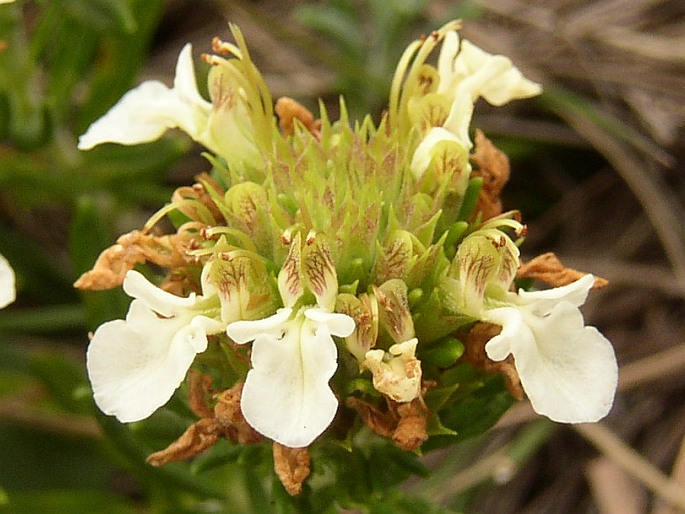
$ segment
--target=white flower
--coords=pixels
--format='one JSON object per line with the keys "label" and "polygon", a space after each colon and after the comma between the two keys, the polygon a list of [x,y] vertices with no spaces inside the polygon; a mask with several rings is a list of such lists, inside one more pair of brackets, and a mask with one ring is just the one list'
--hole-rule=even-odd
{"label": "white flower", "polygon": [[293,316],[292,308],[279,309],[273,316],[260,320],[235,322],[228,326],[227,333],[237,344],[254,341],[252,349],[252,367],[247,376],[241,399],[241,410],[248,423],[259,432],[273,440],[288,447],[296,448],[308,446],[328,427],[336,414],[338,402],[328,383],[337,368],[337,349],[331,335],[343,337],[350,335],[355,326],[353,319],[344,314],[327,312],[319,307],[303,308]]}
{"label": "white flower", "polygon": [[[207,335],[224,331],[225,323],[219,320],[220,307],[218,298],[214,295],[209,297],[192,294],[186,298],[179,297],[157,288],[136,271],[128,271],[123,284],[124,291],[134,299],[130,306],[126,320],[116,320],[105,323],[96,330],[87,352],[87,367],[94,394],[95,402],[104,413],[116,416],[121,422],[131,422],[145,419],[169,400],[184,378],[196,355],[207,348]],[[203,271],[203,291],[212,290]]]}
{"label": "white flower", "polygon": [[0,308],[4,308],[15,300],[16,294],[15,275],[8,261],[0,254]]}
{"label": "white flower", "polygon": [[[278,276],[278,287],[284,306],[270,317],[252,321],[237,321],[228,325],[226,334],[238,344],[254,341],[251,354],[252,369],[248,372],[241,396],[241,410],[248,423],[257,431],[276,442],[292,448],[307,447],[331,424],[337,410],[338,402],[328,383],[337,368],[337,348],[331,336],[347,337],[355,330],[355,322],[349,315],[333,312],[338,291],[337,276],[329,253],[325,245],[313,234],[308,235],[303,249],[301,234],[297,233],[291,240],[288,255]],[[295,306],[305,292],[305,286],[316,296],[317,306],[304,306],[294,310]]]}
{"label": "white flower", "polygon": [[420,362],[415,356],[415,352],[418,341],[415,337],[407,341],[391,346],[387,352],[381,349],[377,349],[368,351],[363,366],[372,371],[374,388],[397,402],[409,402],[416,398],[420,393],[422,371]]}
{"label": "white flower", "polygon": [[177,63],[173,89],[158,81],[147,81],[125,94],[117,104],[101,118],[92,124],[79,140],[78,148],[84,151],[102,143],[110,142],[130,145],[154,141],[163,135],[168,129],[179,128],[187,133],[191,137],[211,150],[215,150],[212,139],[207,133],[209,117],[212,111],[212,104],[201,97],[197,87],[192,56],[192,48],[190,44],[186,44],[180,53]]}
{"label": "white flower", "polygon": [[457,31],[449,31],[445,36],[438,61],[439,84],[435,93],[448,99],[450,107],[449,112],[442,126],[430,128],[415,151],[411,165],[414,174],[418,179],[424,173],[436,152],[432,147],[438,143],[448,141],[453,148],[461,147],[466,154],[473,146],[469,136],[469,130],[475,102],[481,97],[493,105],[500,106],[514,99],[522,99],[540,94],[542,86],[525,78],[508,57],[497,55],[491,55],[466,40],[460,43]]}
{"label": "white flower", "polygon": [[506,300],[512,305],[485,310],[484,320],[503,326],[501,333],[490,340],[484,348],[491,360],[502,361],[511,353],[523,387],[531,402],[535,411],[555,421],[569,423],[594,422],[604,417],[611,408],[617,384],[618,373],[616,360],[611,344],[596,328],[586,326],[578,307],[583,304],[594,281],[593,275],[588,275],[567,286],[537,292],[528,292],[521,290],[518,294],[508,293]]}

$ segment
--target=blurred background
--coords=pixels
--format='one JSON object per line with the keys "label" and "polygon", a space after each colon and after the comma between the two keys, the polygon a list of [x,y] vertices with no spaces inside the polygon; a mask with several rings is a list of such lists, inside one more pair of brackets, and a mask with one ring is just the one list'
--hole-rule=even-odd
{"label": "blurred background", "polygon": [[[613,341],[622,371],[612,414],[599,425],[559,426],[537,419],[526,404],[516,404],[488,434],[423,458],[431,475],[406,485],[413,496],[447,508],[434,512],[667,514],[685,511],[685,168],[685,4],[680,0],[325,0],[307,3],[290,0],[54,0],[0,5],[0,250],[17,272],[18,300],[0,313],[0,512],[35,513],[277,512],[254,476],[250,454],[223,455],[220,467],[204,461],[153,470],[144,463],[145,456],[176,438],[186,426],[181,419],[164,413],[130,429],[96,413],[84,369],[87,334],[104,321],[124,316],[129,301],[121,291],[79,294],[71,284],[118,235],[138,227],[182,185],[210,166],[186,137],[174,133],[155,143],[131,147],[105,145],[83,154],[76,149],[77,137],[134,85],[153,77],[171,85],[176,58],[185,41],[192,41],[199,78],[207,72],[199,54],[211,51],[211,37],[229,38],[228,21],[239,24],[275,98],[287,94],[315,111],[320,97],[334,118],[339,95],[344,95],[353,117],[381,117],[396,62],[408,42],[454,18],[464,19],[463,36],[489,52],[507,54],[528,77],[545,85],[542,97],[495,109],[479,102],[473,123],[510,156],[513,176],[504,196],[504,208],[519,208],[529,226],[524,258],[553,250],[567,265],[608,278],[610,286],[594,294],[585,308],[586,319]],[[374,512],[424,512],[407,508]]]}

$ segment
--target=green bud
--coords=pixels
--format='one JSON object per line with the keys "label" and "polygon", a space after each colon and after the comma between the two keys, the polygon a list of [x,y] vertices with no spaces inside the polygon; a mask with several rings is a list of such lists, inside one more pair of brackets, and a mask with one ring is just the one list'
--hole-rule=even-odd
{"label": "green bud", "polygon": [[455,364],[458,359],[463,355],[465,349],[463,344],[457,338],[447,337],[433,344],[429,347],[424,349],[419,348],[419,359],[426,364],[435,366],[439,368],[448,368]]}

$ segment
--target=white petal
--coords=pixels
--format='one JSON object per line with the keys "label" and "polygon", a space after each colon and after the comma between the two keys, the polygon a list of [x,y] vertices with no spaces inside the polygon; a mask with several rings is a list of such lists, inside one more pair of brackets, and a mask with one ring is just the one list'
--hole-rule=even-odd
{"label": "white petal", "polygon": [[542,89],[540,85],[526,79],[507,57],[489,54],[465,39],[461,45],[461,50],[457,59],[456,67],[462,71],[468,78],[477,77],[469,87],[475,93],[474,102],[478,96],[482,96],[493,105],[500,106],[512,100],[530,97],[541,93]]}
{"label": "white petal", "polygon": [[0,308],[7,306],[15,300],[16,294],[15,274],[8,261],[0,254]]}
{"label": "white petal", "polygon": [[186,320],[168,319],[159,318],[145,307],[139,300],[132,302],[127,321],[117,320],[103,324],[96,331],[87,352],[87,368],[97,404],[105,414],[115,415],[121,422],[132,422],[146,418],[168,401],[183,380],[197,353],[206,349],[207,341],[204,331]]}
{"label": "white petal", "polygon": [[528,292],[521,289],[518,295],[520,299],[517,303],[534,305],[534,311],[541,316],[547,313],[557,304],[561,301],[565,301],[577,307],[583,304],[587,298],[589,292],[594,284],[595,280],[593,275],[588,274],[584,276],[572,283],[565,286],[539,291]]}
{"label": "white petal", "polygon": [[103,143],[117,143],[127,145],[131,145],[149,142],[156,140],[167,130],[179,126],[178,119],[193,119],[188,105],[182,104],[174,93],[162,83],[157,81],[146,81],[128,92],[101,118],[94,122],[79,139],[78,148],[82,150],[87,150]]}
{"label": "white petal", "polygon": [[272,337],[260,337],[255,340],[252,352],[253,369],[249,371],[242,394],[241,407],[243,414],[250,425],[265,436],[286,446],[295,448],[308,446],[329,426],[336,413],[338,402],[328,384],[337,367],[337,349],[325,326],[318,326],[315,322],[302,319],[289,323],[284,337],[279,339]]}
{"label": "white petal", "polygon": [[[576,423],[597,421],[606,415],[612,406],[618,375],[616,360],[611,343],[593,327],[585,327],[581,313],[573,304],[561,301],[544,317],[537,317],[523,311],[525,323],[504,328],[501,334],[485,345],[489,356],[496,346],[501,343],[497,338],[507,338],[522,385],[536,412],[559,422]],[[497,309],[502,311],[511,309]]]}
{"label": "white petal", "polygon": [[392,357],[386,361],[384,350],[371,350],[366,353],[363,365],[373,373],[373,384],[375,389],[397,402],[410,402],[420,394],[422,372],[420,362],[415,356],[415,351],[418,341],[415,337],[407,341],[391,346],[388,352]]}
{"label": "white petal", "polygon": [[153,141],[159,138],[167,129],[180,128],[194,139],[200,141],[207,124],[207,119],[211,111],[211,104],[200,96],[196,85],[190,45],[186,45],[179,56],[176,71],[175,86],[172,90],[159,81],[146,81],[128,92],[101,118],[92,124],[84,135],[79,138],[78,149],[86,150],[100,144],[109,142],[130,145]]}
{"label": "white petal", "polygon": [[485,320],[492,323],[500,325],[502,328],[501,333],[492,338],[486,343],[485,348],[488,357],[494,361],[503,361],[509,354],[513,353],[512,346],[518,344],[526,348],[534,347],[535,342],[533,334],[524,322],[522,313],[518,308],[512,307],[504,307],[486,311]]}
{"label": "white petal", "polygon": [[292,308],[283,308],[278,310],[275,314],[269,317],[258,320],[243,320],[234,322],[229,324],[226,329],[227,334],[235,343],[242,344],[255,340],[259,337],[265,335],[275,338],[281,337],[285,324],[292,312]]}
{"label": "white petal", "polygon": [[453,86],[452,82],[455,71],[454,67],[455,61],[459,52],[459,37],[457,31],[450,31],[445,35],[438,60],[438,73],[440,77],[440,83],[438,87],[438,92],[442,92],[446,91]]}
{"label": "white petal", "polygon": [[174,316],[178,312],[192,308],[197,302],[197,296],[193,293],[185,298],[174,295],[163,290],[150,283],[142,274],[134,270],[129,270],[126,275],[123,284],[123,290],[131,297],[140,299],[151,309],[163,316],[168,317]]}
{"label": "white petal", "polygon": [[304,311],[305,317],[319,324],[326,326],[330,334],[341,337],[348,337],[354,330],[356,325],[354,319],[348,315],[340,313],[331,313],[321,309],[311,308]]}
{"label": "white petal", "polygon": [[200,95],[197,84],[194,65],[192,57],[192,44],[186,43],[180,53],[176,65],[174,83],[174,89],[181,100],[190,105],[195,105],[203,107],[209,111],[211,108],[211,103],[207,101]]}
{"label": "white petal", "polygon": [[469,136],[469,130],[474,108],[474,101],[471,96],[471,92],[465,92],[457,95],[451,106],[448,116],[443,125],[444,129],[455,136],[457,141],[466,149],[471,149],[473,145]]}
{"label": "white petal", "polygon": [[461,139],[455,134],[448,130],[442,127],[433,127],[426,135],[419,144],[415,150],[412,159],[410,167],[415,177],[419,179],[429,166],[434,156],[436,145],[446,142],[456,145],[466,153],[466,147]]}

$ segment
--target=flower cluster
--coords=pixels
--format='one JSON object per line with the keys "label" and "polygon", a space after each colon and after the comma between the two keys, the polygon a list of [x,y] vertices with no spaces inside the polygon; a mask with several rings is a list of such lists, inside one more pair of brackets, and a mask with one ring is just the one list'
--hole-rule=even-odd
{"label": "flower cluster", "polygon": [[[77,288],[100,289],[121,285],[133,299],[126,319],[107,322],[94,331],[86,363],[98,407],[124,422],[143,420],[167,402],[182,383],[192,410],[201,418],[177,443],[150,458],[157,464],[199,453],[197,432],[214,442],[219,435],[244,444],[272,439],[275,458],[301,458],[307,447],[325,438],[346,440],[366,426],[408,451],[456,435],[456,406],[490,378],[504,377],[500,392],[521,399],[525,392],[537,412],[560,422],[594,422],[609,413],[617,383],[617,365],[611,345],[594,327],[586,327],[579,309],[599,279],[568,269],[549,254],[522,265],[519,248],[526,231],[517,211],[502,212],[499,194],[509,175],[507,159],[478,131],[473,142],[469,133],[474,105],[480,97],[494,106],[540,94],[541,86],[525,78],[507,57],[489,54],[457,36],[458,23],[451,23],[406,48],[393,79],[387,113],[376,125],[370,118],[351,124],[341,102],[341,119],[332,123],[322,105],[320,120],[292,99],[282,98],[274,104],[237,27],[231,27],[237,44],[215,40],[208,82],[211,102],[199,95],[189,44],[180,53],[173,89],[152,80],[132,90],[80,138],[80,149],[104,143],[136,144],[154,140],[170,129],[179,128],[210,151],[211,173],[199,176],[194,186],[181,188],[141,232],[130,232],[102,254],[93,269],[78,280]],[[176,233],[160,236],[149,232],[161,216],[175,210]],[[521,278],[538,279],[554,287],[539,291],[516,290]],[[152,263],[166,272],[152,283],[133,267]],[[298,493],[307,471],[294,482],[278,473],[290,493]],[[428,63],[429,55],[442,43],[436,67]]]}

